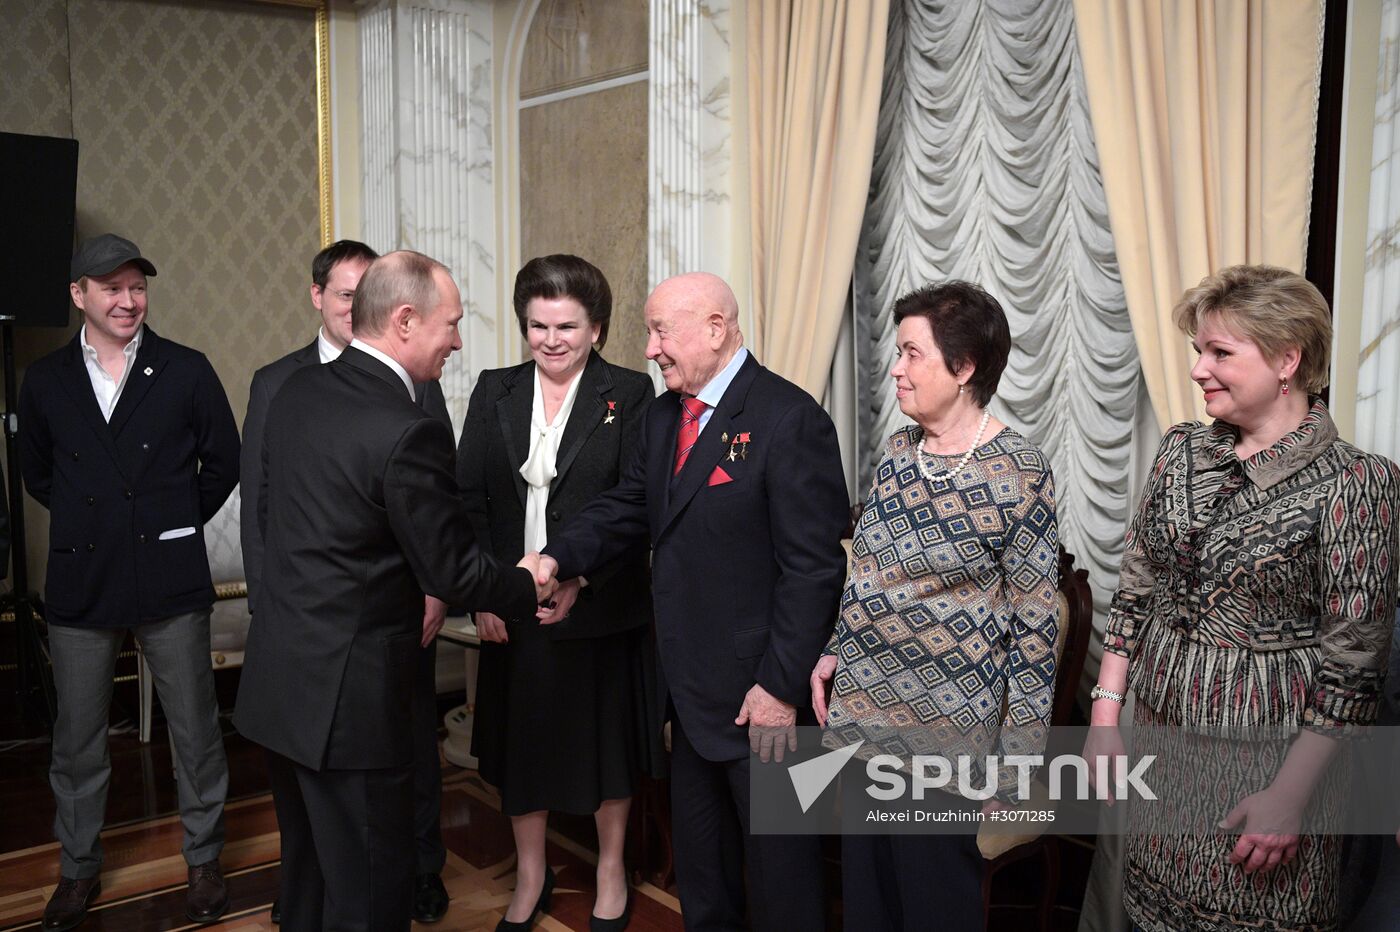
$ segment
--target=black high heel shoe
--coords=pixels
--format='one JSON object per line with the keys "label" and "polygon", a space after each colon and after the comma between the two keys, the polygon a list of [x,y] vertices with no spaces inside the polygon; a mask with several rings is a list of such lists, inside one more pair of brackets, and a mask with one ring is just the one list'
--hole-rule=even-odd
{"label": "black high heel shoe", "polygon": [[555,875],[552,868],[547,867],[544,881],[541,892],[527,920],[522,922],[511,922],[503,917],[496,926],[496,932],[528,932],[533,926],[541,912],[548,910],[555,881]]}
{"label": "black high heel shoe", "polygon": [[633,891],[629,883],[627,890],[625,906],[620,916],[606,920],[590,913],[589,932],[623,932],[629,924],[633,903]]}

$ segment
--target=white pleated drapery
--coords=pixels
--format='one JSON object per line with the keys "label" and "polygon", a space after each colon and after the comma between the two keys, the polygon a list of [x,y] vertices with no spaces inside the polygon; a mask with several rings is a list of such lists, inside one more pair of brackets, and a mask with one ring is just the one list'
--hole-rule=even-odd
{"label": "white pleated drapery", "polygon": [[860,439],[862,492],[888,435],[903,422],[887,372],[894,357],[893,303],[900,295],[927,283],[954,277],[979,283],[1003,303],[1015,344],[991,409],[1045,451],[1055,471],[1061,539],[1089,574],[1098,607],[1106,606],[1118,573],[1126,515],[1130,448],[1141,372],[1111,235],[1079,59],[1071,0],[988,0],[976,3],[901,0],[892,6],[871,193],[857,259],[857,337],[865,431]]}

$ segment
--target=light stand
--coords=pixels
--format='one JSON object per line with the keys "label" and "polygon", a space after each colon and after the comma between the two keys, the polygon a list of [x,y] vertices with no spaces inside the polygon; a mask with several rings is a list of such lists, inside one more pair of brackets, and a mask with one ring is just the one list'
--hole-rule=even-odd
{"label": "light stand", "polygon": [[6,457],[9,468],[6,478],[11,530],[12,593],[0,601],[0,608],[13,611],[17,648],[17,699],[26,724],[49,729],[55,721],[56,708],[52,672],[39,635],[38,620],[41,614],[37,595],[29,589],[24,511],[24,496],[19,465],[18,417],[14,410],[17,400],[17,381],[14,357],[14,316],[0,314],[0,350],[3,354],[3,370],[5,401],[4,424]]}

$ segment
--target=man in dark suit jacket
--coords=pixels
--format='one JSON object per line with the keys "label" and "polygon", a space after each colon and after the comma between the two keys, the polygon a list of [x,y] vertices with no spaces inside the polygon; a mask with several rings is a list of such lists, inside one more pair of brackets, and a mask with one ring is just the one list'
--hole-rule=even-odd
{"label": "man in dark suit jacket", "polygon": [[[378,254],[364,243],[343,239],[320,250],[312,260],[311,301],[323,324],[313,342],[263,367],[253,375],[245,420],[241,467],[242,484],[240,532],[250,611],[256,612],[262,581],[264,546],[257,518],[263,475],[262,451],[264,427],[270,406],[288,377],[300,368],[327,363],[339,357],[353,338],[351,307],[359,281]],[[429,924],[443,918],[450,900],[440,876],[447,857],[441,834],[441,773],[437,742],[436,663],[436,636],[445,620],[447,605],[431,596],[424,596],[423,645],[419,653],[413,705],[414,768],[414,821],[417,863],[412,918]],[[439,381],[414,385],[417,402],[450,430],[452,425]],[[272,920],[280,922],[279,900],[272,906]]]}
{"label": "man in dark suit jacket", "polygon": [[58,703],[50,776],[57,805],[55,831],[61,846],[61,880],[45,911],[44,929],[68,929],[78,924],[100,889],[101,842],[110,767],[106,736],[115,662],[126,632],[131,629],[151,669],[172,736],[189,881],[187,912],[191,921],[213,922],[228,903],[218,860],[224,841],[223,817],[227,772],[211,666],[209,623],[214,595],[202,530],[238,482],[239,440],[235,421],[217,375],[203,354],[162,338],[145,325],[147,278],[157,271],[130,241],[108,234],[84,241],[72,260],[70,293],[85,322],[71,343],[28,367],[19,402],[21,470],[28,490],[50,513],[50,550],[45,591],[45,614]]}
{"label": "man in dark suit jacket", "polygon": [[259,523],[267,550],[260,596],[252,623],[234,720],[241,733],[265,747],[282,841],[282,924],[287,930],[356,930],[398,932],[409,928],[413,881],[411,704],[421,641],[424,592],[451,603],[528,617],[540,596],[528,572],[503,568],[479,549],[454,483],[452,432],[414,401],[413,384],[437,380],[447,357],[462,345],[456,329],[463,312],[458,291],[445,267],[415,252],[397,252],[375,261],[358,284],[352,313],[355,339],[335,362],[301,369],[287,379],[265,425]]}
{"label": "man in dark suit jacket", "polygon": [[813,723],[808,676],[833,628],[846,569],[841,538],[848,519],[847,495],[833,422],[808,394],[761,366],[743,347],[735,298],[723,280],[696,272],[664,281],[646,304],[649,358],[658,363],[669,391],[650,405],[639,448],[616,487],[579,513],[545,548],[539,571],[565,579],[588,574],[640,540],[651,541],[657,638],[672,724],[672,801],[675,859],[683,916],[688,929],[737,929],[745,926],[744,861],[748,866],[749,924],[765,929],[820,929],[824,923],[818,838],[749,834],[749,750],[794,724]]}

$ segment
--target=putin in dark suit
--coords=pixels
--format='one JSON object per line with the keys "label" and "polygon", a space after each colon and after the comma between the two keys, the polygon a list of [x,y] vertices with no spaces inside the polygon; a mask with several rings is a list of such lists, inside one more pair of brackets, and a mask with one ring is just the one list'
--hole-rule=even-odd
{"label": "putin in dark suit", "polygon": [[[242,494],[240,532],[250,611],[256,612],[262,585],[264,549],[258,517],[263,470],[262,456],[264,427],[272,402],[289,376],[302,368],[327,363],[339,357],[353,339],[351,309],[359,281],[378,254],[363,242],[342,239],[320,250],[312,259],[310,297],[322,323],[314,341],[257,370],[251,382],[241,459]],[[442,919],[450,899],[440,877],[447,857],[441,834],[441,769],[437,736],[436,669],[436,636],[446,617],[447,605],[431,596],[424,596],[423,643],[419,653],[413,705],[414,770],[413,774],[416,869],[412,918],[429,923]],[[451,420],[439,381],[414,384],[415,398],[425,410],[451,429]],[[280,921],[280,900],[273,903],[272,921]]]}
{"label": "putin in dark suit", "polygon": [[290,932],[326,929],[395,932],[410,927],[413,863],[411,702],[422,633],[423,596],[527,618],[541,595],[527,571],[505,568],[479,549],[455,485],[451,431],[414,401],[413,384],[439,379],[445,360],[462,345],[456,330],[462,314],[459,292],[445,266],[407,250],[375,260],[358,284],[352,312],[355,339],[335,362],[301,369],[288,378],[266,421],[259,516],[266,553],[262,590],[253,618],[234,722],[242,733],[268,750],[268,765],[282,839],[282,924]]}
{"label": "putin in dark suit", "polygon": [[56,801],[55,832],[60,844],[61,879],[44,913],[43,928],[63,931],[79,924],[100,888],[101,832],[111,768],[107,740],[114,668],[125,634],[131,630],[149,665],[171,731],[189,882],[186,913],[193,922],[213,922],[226,910],[227,898],[218,860],[225,839],[223,814],[228,778],[211,664],[209,626],[214,594],[202,530],[238,483],[239,441],[236,424],[218,377],[204,354],[157,336],[146,324],[147,278],[157,271],[132,242],[108,233],[83,242],[72,260],[70,294],[84,324],[69,344],[29,366],[20,395],[20,463],[27,490],[50,514],[45,613],[58,704],[49,777]]}
{"label": "putin in dark suit", "polygon": [[[796,723],[813,723],[807,678],[833,627],[846,569],[841,538],[848,521],[847,495],[834,426],[824,410],[804,391],[761,366],[743,347],[735,298],[726,283],[711,274],[695,273],[671,278],[658,286],[645,304],[649,357],[659,365],[668,390],[649,407],[638,448],[615,487],[578,513],[546,546],[538,570],[565,579],[590,574],[640,541],[650,541],[657,641],[671,711],[674,854],[683,916],[687,929],[821,929],[824,923],[818,838],[811,836],[752,835],[749,831],[749,747]],[[744,865],[751,899],[745,911]]]}

